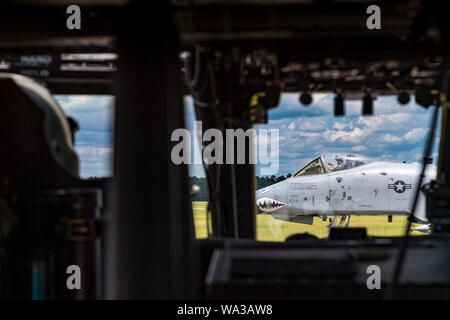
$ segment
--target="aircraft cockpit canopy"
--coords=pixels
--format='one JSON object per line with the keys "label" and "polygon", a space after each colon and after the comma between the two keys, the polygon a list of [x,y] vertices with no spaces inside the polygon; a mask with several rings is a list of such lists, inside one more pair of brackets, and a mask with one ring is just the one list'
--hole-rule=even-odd
{"label": "aircraft cockpit canopy", "polygon": [[374,160],[367,157],[362,156],[353,154],[337,153],[326,153],[321,155],[322,161],[325,166],[326,172],[334,172],[354,168],[373,162]]}
{"label": "aircraft cockpit canopy", "polygon": [[372,162],[375,160],[370,158],[358,155],[353,154],[341,153],[324,153],[313,160],[304,167],[293,176],[311,175],[318,174],[327,173],[350,169],[355,168]]}

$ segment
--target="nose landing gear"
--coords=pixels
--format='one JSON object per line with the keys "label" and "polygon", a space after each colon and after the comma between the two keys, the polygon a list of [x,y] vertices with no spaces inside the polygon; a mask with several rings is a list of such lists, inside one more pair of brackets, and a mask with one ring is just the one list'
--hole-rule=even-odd
{"label": "nose landing gear", "polygon": [[328,226],[328,234],[330,233],[330,229],[333,228],[343,228],[341,227],[348,228],[349,226],[351,216],[349,215],[342,215],[339,220],[339,223],[338,220],[339,216],[334,216],[332,217],[334,218],[330,219],[330,223]]}

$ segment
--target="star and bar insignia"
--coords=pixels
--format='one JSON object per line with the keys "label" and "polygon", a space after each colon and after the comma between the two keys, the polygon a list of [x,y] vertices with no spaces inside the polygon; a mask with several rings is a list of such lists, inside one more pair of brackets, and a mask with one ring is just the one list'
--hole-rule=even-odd
{"label": "star and bar insignia", "polygon": [[388,184],[388,189],[392,189],[396,192],[399,193],[403,193],[405,190],[410,189],[411,189],[411,184],[407,184],[403,181],[401,180],[399,180],[392,184]]}

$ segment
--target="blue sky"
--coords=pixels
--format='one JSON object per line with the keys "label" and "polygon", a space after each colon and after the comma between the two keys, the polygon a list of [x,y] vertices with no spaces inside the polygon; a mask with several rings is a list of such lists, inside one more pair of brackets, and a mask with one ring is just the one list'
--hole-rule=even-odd
{"label": "blue sky", "polygon": [[80,129],[75,137],[75,147],[80,159],[80,174],[82,178],[95,177],[103,177],[112,176],[113,143],[114,105],[114,96],[62,95],[57,95],[55,98],[66,113],[76,119],[79,125]]}
{"label": "blue sky", "polygon": [[[346,116],[338,118],[333,116],[333,94],[315,94],[312,105],[305,107],[298,102],[298,94],[284,94],[278,107],[269,111],[269,123],[265,125],[257,125],[255,129],[268,128],[279,129],[279,175],[294,173],[319,154],[325,152],[351,152],[396,162],[406,161],[411,162],[420,161],[432,113],[432,108],[425,109],[415,104],[413,100],[406,106],[398,105],[395,96],[379,96],[374,103],[374,116],[361,117],[361,101],[346,101]],[[54,96],[65,111],[79,122],[80,130],[76,136],[76,148],[80,157],[82,177],[98,176],[112,176],[112,170],[114,97],[110,96],[90,96],[72,95],[70,96]],[[187,127],[192,130],[195,117],[191,98],[187,97],[185,101],[186,121]],[[202,165],[190,165],[190,175],[204,176]],[[440,133],[438,128],[433,155],[436,161]],[[260,175],[260,166],[256,165],[256,174]]]}

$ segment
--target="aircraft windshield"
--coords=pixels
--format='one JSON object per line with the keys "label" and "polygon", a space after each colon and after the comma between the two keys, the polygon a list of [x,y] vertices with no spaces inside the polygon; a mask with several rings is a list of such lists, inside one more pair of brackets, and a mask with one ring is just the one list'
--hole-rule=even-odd
{"label": "aircraft windshield", "polygon": [[321,160],[321,157],[318,157],[307,165],[293,176],[313,175],[316,174],[320,174],[325,173],[325,170],[323,164]]}
{"label": "aircraft windshield", "polygon": [[334,172],[353,168],[361,166],[369,163],[373,161],[373,160],[367,158],[352,154],[334,153],[324,154],[322,155],[327,172]]}

